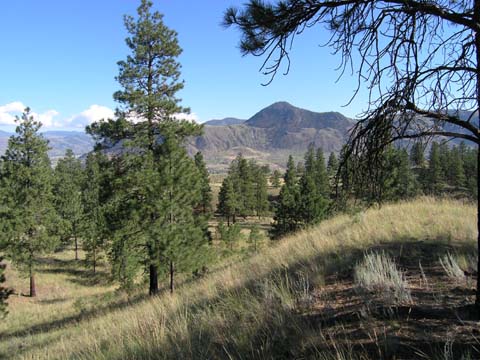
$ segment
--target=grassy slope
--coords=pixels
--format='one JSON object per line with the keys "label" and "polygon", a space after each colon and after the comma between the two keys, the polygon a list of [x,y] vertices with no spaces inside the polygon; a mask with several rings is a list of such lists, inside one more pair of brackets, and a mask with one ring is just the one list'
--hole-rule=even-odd
{"label": "grassy slope", "polygon": [[[70,275],[54,274],[57,288],[37,300],[13,298],[9,317],[0,324],[0,354],[12,358],[55,358],[113,359],[136,358],[294,358],[305,357],[328,358],[324,350],[335,358],[351,358],[353,349],[360,344],[358,355],[385,351],[387,342],[381,342],[379,333],[364,331],[366,338],[354,334],[372,324],[372,329],[399,325],[382,323],[370,317],[350,331],[348,315],[341,320],[341,312],[335,312],[336,304],[325,305],[327,290],[333,286],[340,301],[350,297],[352,268],[365,250],[382,245],[394,254],[399,251],[410,261],[419,245],[430,244],[424,261],[444,251],[472,252],[475,247],[476,227],[475,209],[471,204],[422,198],[415,201],[386,206],[350,216],[343,215],[327,221],[316,227],[284,239],[279,244],[244,262],[221,268],[200,280],[181,287],[174,296],[166,295],[153,299],[116,297],[108,285],[91,287],[84,284],[67,285]],[[47,271],[37,280],[41,291],[49,275]],[[450,288],[438,286],[436,299]],[[356,316],[364,307],[358,306],[351,314]],[[471,292],[466,291],[465,301],[471,301]],[[341,287],[348,287],[342,298]],[[82,303],[74,299],[83,295]],[[384,330],[384,339],[391,334]],[[375,344],[373,351],[367,343]],[[412,268],[412,276],[419,272]],[[433,271],[430,276],[441,276]],[[325,313],[334,314],[327,319]],[[52,277],[50,286],[55,286]]]}

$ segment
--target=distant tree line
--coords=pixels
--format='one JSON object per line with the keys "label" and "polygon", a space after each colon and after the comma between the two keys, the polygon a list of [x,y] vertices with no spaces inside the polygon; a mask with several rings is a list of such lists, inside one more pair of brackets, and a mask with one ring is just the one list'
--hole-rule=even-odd
{"label": "distant tree line", "polygon": [[220,189],[217,212],[227,220],[229,226],[230,222],[235,223],[237,216],[260,216],[264,215],[269,211],[270,205],[269,205],[267,188],[268,184],[268,176],[270,172],[268,167],[258,165],[253,159],[249,160],[245,159],[240,153],[231,163],[226,177],[223,181]]}
{"label": "distant tree line", "polygon": [[326,167],[322,150],[309,146],[303,163],[295,165],[290,155],[279,196],[274,206],[274,221],[271,235],[278,237],[319,222],[329,216],[338,209],[345,211],[355,203],[367,203],[393,201],[411,198],[422,194],[438,196],[450,195],[477,198],[477,149],[467,146],[463,141],[458,145],[452,145],[446,142],[433,142],[426,157],[427,151],[423,143],[414,143],[408,152],[407,148],[390,146],[384,149],[380,155],[382,166],[375,168],[362,168],[361,164],[367,164],[360,158],[351,155],[347,161],[343,150],[339,159],[331,152]]}

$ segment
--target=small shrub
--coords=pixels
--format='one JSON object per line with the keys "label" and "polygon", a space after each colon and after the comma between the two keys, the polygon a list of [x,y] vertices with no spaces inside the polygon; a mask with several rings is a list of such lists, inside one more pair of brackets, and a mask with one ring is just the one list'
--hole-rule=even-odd
{"label": "small shrub", "polygon": [[410,292],[408,288],[408,284],[402,272],[397,267],[394,261],[387,255],[383,253],[367,253],[364,257],[363,261],[356,265],[354,276],[357,287],[361,290],[368,292],[374,292],[379,293],[385,298],[395,303],[410,302],[411,298]]}
{"label": "small shrub", "polygon": [[448,277],[456,281],[461,281],[459,282],[465,283],[466,281],[466,277],[464,272],[459,265],[456,258],[452,254],[448,253],[447,254],[442,257],[444,258],[439,258],[440,263],[441,265]]}

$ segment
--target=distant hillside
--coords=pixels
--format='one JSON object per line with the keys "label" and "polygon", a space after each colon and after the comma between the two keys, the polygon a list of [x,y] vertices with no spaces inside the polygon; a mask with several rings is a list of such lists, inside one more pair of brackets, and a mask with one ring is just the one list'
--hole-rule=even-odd
{"label": "distant hillside", "polygon": [[273,167],[284,167],[289,154],[293,154],[299,160],[310,143],[323,148],[325,152],[338,152],[346,141],[349,130],[354,121],[336,112],[318,113],[299,108],[285,102],[278,102],[263,109],[241,124],[225,126],[205,124],[203,136],[193,139],[189,144],[190,153],[201,151],[204,155],[211,169],[221,171],[225,169],[233,158],[240,152],[248,157],[256,158],[259,162],[269,164]]}
{"label": "distant hillside", "polygon": [[[49,140],[49,145],[51,148],[49,155],[52,160],[56,159],[63,156],[68,148],[72,149],[75,155],[79,156],[91,151],[93,148],[93,141],[90,136],[83,132],[73,131],[48,131],[43,133],[44,137]],[[8,144],[8,138],[13,134],[4,131],[0,131],[0,154],[4,153]]]}
{"label": "distant hillside", "polygon": [[236,125],[244,123],[246,120],[235,118],[229,117],[227,118],[226,118],[218,120],[211,120],[204,123],[203,122],[204,125],[215,126],[221,126]]}

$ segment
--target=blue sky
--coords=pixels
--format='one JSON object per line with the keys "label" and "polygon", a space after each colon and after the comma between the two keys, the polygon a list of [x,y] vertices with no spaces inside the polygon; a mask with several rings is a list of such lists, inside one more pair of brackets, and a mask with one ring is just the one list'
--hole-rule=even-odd
{"label": "blue sky", "polygon": [[[28,105],[44,124],[44,129],[81,129],[87,123],[110,114],[116,105],[111,96],[119,87],[114,78],[118,74],[117,61],[124,59],[128,52],[124,41],[126,34],[123,24],[123,14],[134,14],[139,2],[132,0],[17,0],[1,2],[0,10],[0,42],[2,49],[0,60],[0,129],[9,130],[13,116],[24,106]],[[264,59],[250,56],[242,57],[238,48],[240,33],[234,28],[226,29],[221,26],[223,12],[229,6],[241,5],[245,0],[188,1],[184,0],[156,0],[154,7],[165,15],[164,22],[177,31],[183,52],[180,59],[185,87],[180,94],[183,106],[190,107],[194,118],[200,122],[227,117],[248,118],[261,109],[276,101],[288,101],[294,105],[316,111],[338,111],[353,117],[361,111],[365,99],[360,96],[349,107],[344,107],[352,94],[355,84],[355,77],[348,74],[336,82],[340,72],[334,70],[341,59],[330,54],[331,49],[318,46],[327,40],[327,33],[320,28],[309,29],[295,41],[291,55],[292,65],[289,75],[278,74],[272,84],[267,87],[260,85],[269,79],[258,71]]]}

